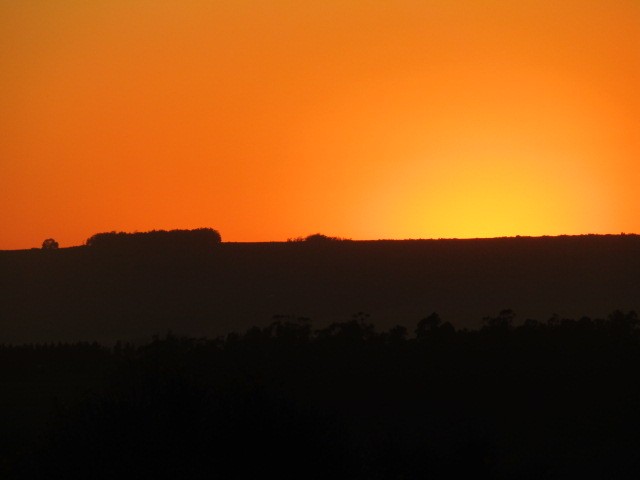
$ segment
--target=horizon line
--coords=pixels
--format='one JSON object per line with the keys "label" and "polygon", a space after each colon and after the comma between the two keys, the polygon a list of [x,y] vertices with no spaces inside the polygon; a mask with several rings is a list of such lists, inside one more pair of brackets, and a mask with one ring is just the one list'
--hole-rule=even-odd
{"label": "horizon line", "polygon": [[[621,232],[619,233],[593,233],[571,234],[543,235],[523,235],[479,237],[432,237],[428,238],[424,237],[363,239],[355,239],[343,237],[332,237],[323,235],[328,243],[355,242],[400,242],[405,241],[409,242],[426,241],[471,241],[476,240],[541,239],[547,239],[572,237],[608,237],[639,236],[640,234],[634,233]],[[223,240],[219,243],[230,244],[243,244],[306,243],[307,237],[318,234],[313,234],[303,237],[294,237],[283,240],[243,241],[225,241]],[[40,247],[26,247],[28,248],[6,249],[0,249],[0,252],[17,252],[39,250],[43,249]],[[77,245],[62,246],[57,249],[66,249],[87,247],[86,243]],[[130,232],[133,233],[146,233],[144,232]]]}

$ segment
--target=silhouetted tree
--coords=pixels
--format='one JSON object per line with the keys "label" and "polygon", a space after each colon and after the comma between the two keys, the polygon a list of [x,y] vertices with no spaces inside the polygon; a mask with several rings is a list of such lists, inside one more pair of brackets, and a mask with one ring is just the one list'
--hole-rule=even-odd
{"label": "silhouetted tree", "polygon": [[282,315],[274,315],[274,321],[269,327],[270,331],[274,337],[282,341],[293,343],[307,343],[311,337],[312,331],[310,319],[305,317],[298,317]]}
{"label": "silhouetted tree", "polygon": [[619,310],[617,310],[610,314],[608,318],[609,322],[608,322],[610,331],[621,334],[631,334],[638,327],[639,321],[638,317],[635,311],[632,311],[625,313]]}
{"label": "silhouetted tree", "polygon": [[307,236],[305,239],[306,242],[313,243],[321,243],[334,241],[338,241],[342,240],[341,238],[337,237],[332,237],[324,235],[324,234],[317,233]]}
{"label": "silhouetted tree", "polygon": [[397,325],[391,328],[390,328],[388,332],[381,334],[381,338],[383,338],[387,343],[391,344],[402,345],[406,339],[407,335],[407,328],[402,325]]}
{"label": "silhouetted tree", "polygon": [[358,312],[352,316],[351,321],[331,323],[328,327],[317,331],[318,338],[325,339],[330,338],[343,340],[349,342],[364,342],[370,340],[375,337],[375,326],[369,322],[369,314],[362,312]]}
{"label": "silhouetted tree", "polygon": [[415,333],[417,338],[420,339],[424,338],[425,336],[434,331],[441,325],[442,321],[439,315],[435,311],[427,317],[419,321]]}
{"label": "silhouetted tree", "polygon": [[484,326],[485,329],[500,330],[508,330],[512,327],[515,316],[515,312],[510,309],[504,309],[495,317],[487,317],[483,318]]}
{"label": "silhouetted tree", "polygon": [[56,241],[52,238],[48,238],[43,241],[42,245],[42,249],[45,250],[51,250],[58,249],[59,245],[57,241]]}

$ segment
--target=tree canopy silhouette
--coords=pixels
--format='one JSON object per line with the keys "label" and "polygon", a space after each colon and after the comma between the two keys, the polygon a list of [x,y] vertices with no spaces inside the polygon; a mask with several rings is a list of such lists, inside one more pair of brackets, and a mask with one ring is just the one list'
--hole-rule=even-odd
{"label": "tree canopy silhouette", "polygon": [[108,249],[130,249],[143,250],[152,249],[156,250],[187,249],[206,249],[221,243],[221,236],[219,232],[211,228],[202,228],[191,230],[155,230],[147,232],[136,232],[132,233],[120,232],[108,232],[95,234],[86,241],[86,245],[93,248]]}
{"label": "tree canopy silhouette", "polygon": [[321,243],[335,241],[339,241],[343,240],[342,238],[329,236],[320,233],[316,233],[316,234],[309,235],[303,240],[310,243]]}
{"label": "tree canopy silhouette", "polygon": [[43,241],[42,245],[42,249],[45,250],[51,250],[58,249],[59,245],[57,241],[52,238],[48,238]]}

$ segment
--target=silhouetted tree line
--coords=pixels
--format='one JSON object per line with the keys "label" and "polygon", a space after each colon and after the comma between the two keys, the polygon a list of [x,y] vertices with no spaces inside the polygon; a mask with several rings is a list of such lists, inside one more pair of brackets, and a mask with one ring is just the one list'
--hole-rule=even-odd
{"label": "silhouetted tree line", "polygon": [[119,249],[142,250],[160,250],[193,249],[200,250],[210,248],[222,242],[220,232],[211,228],[201,228],[190,230],[156,230],[145,232],[128,233],[124,232],[108,232],[95,234],[86,241],[86,246],[98,249]]}
{"label": "silhouetted tree line", "polygon": [[[268,326],[213,339],[184,338],[169,334],[145,345],[117,344],[111,349],[97,344],[0,346],[0,372],[6,386],[40,385],[33,396],[50,387],[62,398],[52,403],[45,432],[15,448],[5,435],[0,466],[3,478],[250,478],[270,476],[281,478],[415,479],[420,478],[636,478],[640,471],[640,328],[636,313],[615,312],[606,319],[566,319],[555,316],[545,322],[528,320],[516,326],[514,312],[507,310],[486,319],[480,330],[458,330],[434,313],[419,321],[412,335],[402,325],[379,333],[363,312],[349,320],[315,330],[307,318],[279,316]],[[61,384],[71,392],[63,397]]]}
{"label": "silhouetted tree line", "polygon": [[288,242],[305,242],[313,244],[321,244],[339,241],[349,241],[350,239],[332,236],[328,236],[320,233],[316,233],[303,237],[296,237],[287,239]]}

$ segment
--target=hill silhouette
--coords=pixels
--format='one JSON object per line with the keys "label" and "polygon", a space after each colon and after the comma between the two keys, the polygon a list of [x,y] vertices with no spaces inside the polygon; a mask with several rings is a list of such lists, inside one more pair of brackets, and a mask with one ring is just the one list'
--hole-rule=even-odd
{"label": "hill silhouette", "polygon": [[0,252],[0,376],[4,389],[0,404],[0,478],[254,478],[259,475],[280,478],[400,479],[473,477],[488,479],[637,478],[639,474],[640,385],[636,380],[640,359],[640,322],[636,313],[640,290],[640,239],[636,235],[405,241],[343,241],[325,236],[283,243],[222,243],[206,232],[206,242],[187,236],[107,234],[83,247]]}
{"label": "hill silhouette", "polygon": [[266,326],[274,315],[307,316],[320,326],[349,318],[355,312],[366,312],[378,328],[388,328],[396,324],[412,325],[432,310],[457,327],[478,327],[479,319],[508,307],[517,312],[516,321],[553,315],[576,318],[583,315],[604,316],[615,309],[630,310],[639,309],[640,289],[640,237],[634,235],[584,236],[452,240],[277,242],[269,243],[214,243],[202,248],[100,248],[86,247],[0,252],[0,343],[63,341],[88,341],[147,340],[152,335],[173,331],[179,334],[212,337],[253,325]]}

